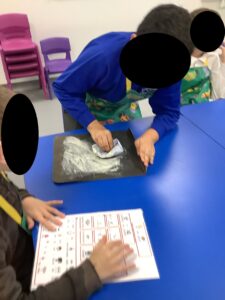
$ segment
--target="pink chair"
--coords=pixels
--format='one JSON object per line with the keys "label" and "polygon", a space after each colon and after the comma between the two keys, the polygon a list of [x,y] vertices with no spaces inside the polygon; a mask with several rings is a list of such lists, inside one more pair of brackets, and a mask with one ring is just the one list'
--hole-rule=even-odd
{"label": "pink chair", "polygon": [[32,40],[29,23],[27,15],[23,14],[5,14],[0,16],[0,51],[4,70],[7,82],[8,87],[12,90],[12,79],[28,77],[34,76],[38,76],[40,84],[44,92],[45,97],[49,98],[48,90],[46,84],[44,73],[42,65],[38,48],[36,44]]}

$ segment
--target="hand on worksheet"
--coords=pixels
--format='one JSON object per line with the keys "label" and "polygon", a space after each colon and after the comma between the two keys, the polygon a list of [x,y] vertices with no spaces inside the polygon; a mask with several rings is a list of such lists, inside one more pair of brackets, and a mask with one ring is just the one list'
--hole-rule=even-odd
{"label": "hand on worksheet", "polygon": [[87,128],[91,136],[94,141],[99,147],[105,151],[109,152],[112,149],[113,145],[113,140],[111,132],[108,130],[101,124],[96,120],[95,120],[89,124]]}
{"label": "hand on worksheet", "polygon": [[28,228],[31,229],[34,227],[35,221],[39,222],[41,224],[49,230],[54,232],[57,228],[53,225],[60,226],[62,223],[58,217],[63,218],[65,217],[65,214],[61,212],[57,209],[52,206],[56,205],[60,205],[64,202],[61,200],[54,200],[45,202],[36,198],[29,196],[30,197],[25,197],[22,201],[22,205],[24,213],[25,212],[28,225]]}
{"label": "hand on worksheet", "polygon": [[99,242],[94,249],[91,255],[90,260],[94,267],[98,275],[102,282],[114,277],[119,274],[135,268],[135,264],[132,262],[125,264],[124,259],[128,257],[129,255],[133,254],[133,250],[131,249],[129,245],[125,244],[121,241],[108,241],[105,235]]}
{"label": "hand on worksheet", "polygon": [[154,145],[155,143],[158,139],[158,135],[155,130],[151,129],[149,129],[139,138],[135,141],[135,145],[136,147],[137,153],[140,157],[142,161],[146,167],[150,164],[149,163],[153,164],[154,163],[155,151],[155,147]]}

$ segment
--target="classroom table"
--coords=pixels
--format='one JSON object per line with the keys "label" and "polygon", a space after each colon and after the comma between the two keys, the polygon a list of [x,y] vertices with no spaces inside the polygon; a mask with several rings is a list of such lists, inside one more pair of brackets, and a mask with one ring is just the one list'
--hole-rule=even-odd
{"label": "classroom table", "polygon": [[181,107],[181,112],[184,117],[202,130],[212,138],[216,142],[225,148],[225,124],[224,120],[225,116],[225,99],[221,99],[211,102],[207,102],[196,105],[189,105]]}
{"label": "classroom table", "polygon": [[[146,176],[142,176],[99,181],[62,184],[53,184],[52,179],[53,147],[54,135],[40,138],[37,156],[31,169],[25,176],[26,187],[34,194],[43,199],[64,199],[64,204],[61,210],[66,213],[80,213],[139,208],[143,209],[146,223],[160,275],[160,280],[152,280],[106,284],[102,290],[94,294],[90,299],[103,300],[122,300],[126,299],[133,300],[145,299],[158,300],[224,300],[225,290],[225,187],[224,183],[225,173],[225,151],[208,136],[183,117],[181,116],[177,128],[169,133],[157,143],[155,161],[154,165],[149,167]],[[131,128],[133,133],[137,138],[151,123],[151,117],[140,120],[112,125],[110,129],[114,130]],[[33,235],[35,241],[37,234],[36,228]]]}

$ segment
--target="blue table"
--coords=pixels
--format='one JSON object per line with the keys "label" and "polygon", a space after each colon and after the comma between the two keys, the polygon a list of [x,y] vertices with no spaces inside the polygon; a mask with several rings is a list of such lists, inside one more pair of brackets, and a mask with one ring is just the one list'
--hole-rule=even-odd
{"label": "blue table", "polygon": [[[149,168],[146,176],[107,180],[101,180],[94,182],[71,183],[60,185],[52,183],[53,141],[54,136],[44,137],[40,139],[37,157],[31,170],[26,174],[25,179],[27,188],[39,197],[45,199],[64,199],[65,203],[61,209],[66,213],[78,213],[122,209],[142,208],[152,244],[160,275],[160,280],[139,281],[130,283],[108,284],[99,292],[94,295],[91,299],[102,300],[122,300],[126,299],[133,300],[145,299],[158,300],[224,300],[225,290],[225,236],[224,232],[225,224],[225,150],[215,143],[206,135],[188,121],[181,117],[178,128],[172,131],[157,144],[156,148],[157,152],[154,165]],[[131,128],[135,136],[140,135],[149,125],[152,119],[145,119],[135,122],[112,125],[114,130]],[[35,238],[37,232],[33,232]]]}
{"label": "blue table", "polygon": [[181,112],[183,116],[206,133],[216,142],[225,148],[225,121],[224,123],[225,115],[225,99],[221,99],[216,101],[204,103],[196,105],[190,105],[181,107]]}

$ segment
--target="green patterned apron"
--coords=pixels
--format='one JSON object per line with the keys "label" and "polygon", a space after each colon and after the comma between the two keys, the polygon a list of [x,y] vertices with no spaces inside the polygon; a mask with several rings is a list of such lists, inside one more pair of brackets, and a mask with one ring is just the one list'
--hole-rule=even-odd
{"label": "green patterned apron", "polygon": [[202,66],[204,67],[194,67],[190,68],[188,72],[185,76],[182,81],[181,90],[181,105],[195,104],[198,103],[205,102],[209,101],[209,100],[211,96],[211,88],[210,71],[208,67],[206,66]]}
{"label": "green patterned apron", "polygon": [[96,118],[99,121],[103,124],[111,124],[117,122],[126,121],[135,119],[142,118],[140,108],[137,101],[152,97],[156,89],[142,89],[141,93],[131,89],[131,84],[130,80],[126,79],[126,96],[118,102],[114,103],[108,101],[104,99],[98,98],[88,93],[86,95],[86,103],[91,112]]}

